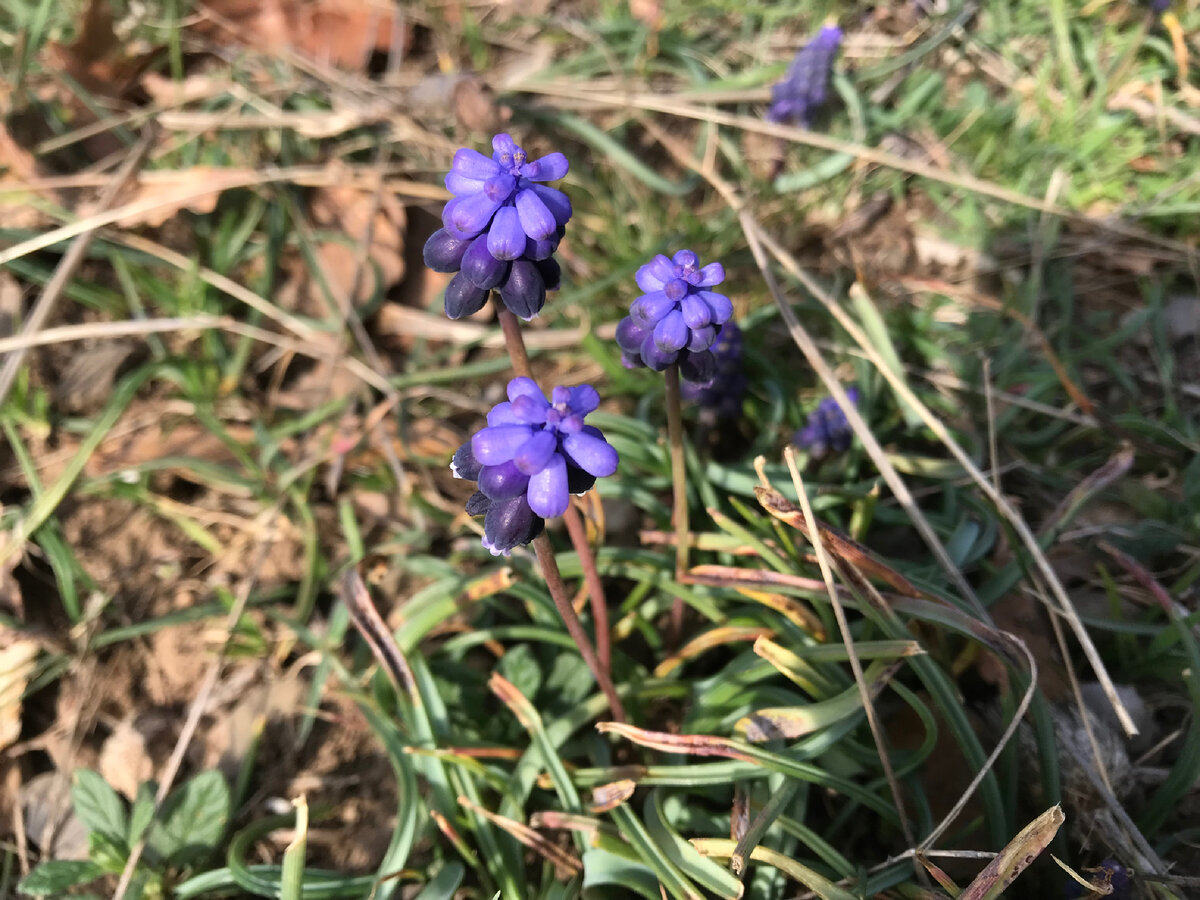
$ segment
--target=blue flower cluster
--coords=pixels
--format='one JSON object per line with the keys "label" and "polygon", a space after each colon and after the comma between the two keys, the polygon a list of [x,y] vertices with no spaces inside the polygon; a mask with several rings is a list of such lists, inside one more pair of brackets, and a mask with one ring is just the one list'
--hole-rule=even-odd
{"label": "blue flower cluster", "polygon": [[717,419],[735,419],[741,416],[743,398],[747,384],[743,363],[743,340],[741,330],[735,322],[729,321],[723,325],[717,339],[710,349],[715,363],[712,381],[706,383],[682,381],[681,390],[683,398],[698,405],[701,409]]}
{"label": "blue flower cluster", "polygon": [[826,26],[806,45],[797,54],[782,81],[773,86],[771,102],[766,115],[767,121],[810,127],[814,116],[826,100],[831,70],[843,38],[843,32],[837,26]]}
{"label": "blue flower cluster", "polygon": [[495,555],[509,555],[513,548],[531,542],[544,528],[544,519],[560,515],[567,510],[570,494],[582,494],[594,485],[596,478],[612,475],[617,469],[618,455],[599,429],[584,423],[585,416],[599,407],[599,393],[590,385],[554,388],[549,402],[532,378],[520,377],[510,380],[507,390],[509,400],[496,405],[487,416],[487,424],[455,453],[451,466],[454,477],[477,481],[479,489],[468,501],[466,510],[470,515],[484,515],[484,545]]}
{"label": "blue flower cluster", "polygon": [[701,267],[697,255],[689,250],[679,250],[672,259],[660,254],[636,272],[636,281],[645,293],[631,305],[630,314],[617,325],[616,340],[623,352],[623,363],[630,368],[645,366],[660,372],[678,362],[681,375],[689,381],[704,383],[711,381],[716,371],[716,362],[710,349],[724,325],[732,317],[733,307],[728,297],[708,289],[724,282],[724,269],[718,262]]}
{"label": "blue flower cluster", "polygon": [[[832,397],[825,397],[819,403],[817,407],[809,416],[805,427],[796,432],[793,441],[797,446],[809,452],[811,456],[818,458],[830,453],[843,453],[849,448],[853,434],[844,411]],[[855,387],[848,387],[845,392],[852,404],[857,405],[859,393]]]}
{"label": "blue flower cluster", "polygon": [[436,272],[457,273],[445,290],[445,311],[452,320],[468,316],[482,308],[490,292],[496,290],[506,307],[522,319],[532,319],[541,310],[548,290],[558,289],[561,269],[553,257],[573,211],[565,193],[541,183],[564,178],[570,166],[564,154],[555,152],[529,162],[524,150],[506,133],[494,137],[491,158],[467,147],[457,151],[444,185],[455,196],[445,206],[442,217],[444,227],[433,234],[424,246],[424,263]]}

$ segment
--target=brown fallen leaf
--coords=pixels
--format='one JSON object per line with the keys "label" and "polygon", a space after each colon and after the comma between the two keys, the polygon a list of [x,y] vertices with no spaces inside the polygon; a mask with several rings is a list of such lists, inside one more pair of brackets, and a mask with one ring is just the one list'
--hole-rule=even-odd
{"label": "brown fallen leaf", "polygon": [[198,7],[204,18],[189,29],[193,34],[221,43],[234,41],[268,54],[291,50],[340,68],[355,71],[364,71],[373,53],[405,50],[411,45],[412,31],[396,13],[391,0],[209,0]]}
{"label": "brown fallen leaf", "polygon": [[[372,193],[352,188],[327,187],[316,190],[311,201],[311,211],[314,223],[321,228],[337,230],[346,235],[349,240],[329,240],[321,243],[318,252],[322,271],[335,298],[342,305],[354,289],[353,304],[358,306],[384,293],[403,278],[405,271],[405,240],[406,214],[404,206],[393,196],[385,193],[375,197]],[[364,270],[360,275],[361,245],[368,241]]]}
{"label": "brown fallen leaf", "polygon": [[988,865],[959,896],[959,900],[992,900],[999,897],[1017,878],[1048,846],[1066,819],[1060,806],[1056,805],[1039,816],[1022,830]]}

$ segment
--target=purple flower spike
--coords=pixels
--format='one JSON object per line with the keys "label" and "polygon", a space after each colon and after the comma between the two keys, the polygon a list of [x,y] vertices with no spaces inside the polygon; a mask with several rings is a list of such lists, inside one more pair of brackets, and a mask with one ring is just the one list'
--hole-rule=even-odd
{"label": "purple flower spike", "polygon": [[564,177],[570,168],[565,155],[556,152],[531,161],[509,134],[500,134],[493,137],[491,158],[468,147],[457,151],[444,185],[454,195],[442,212],[443,228],[430,237],[424,249],[425,264],[437,272],[462,274],[446,288],[446,311],[449,318],[460,318],[479,310],[493,289],[513,313],[527,320],[538,314],[544,303],[546,290],[558,289],[560,270],[552,258],[572,214],[571,202],[564,193],[543,183]]}
{"label": "purple flower spike", "polygon": [[660,254],[636,272],[636,281],[645,293],[631,305],[630,315],[618,324],[617,341],[623,352],[623,363],[630,368],[645,366],[660,372],[677,362],[684,372],[703,380],[711,377],[712,362],[707,353],[733,314],[732,302],[724,295],[708,290],[724,281],[724,268],[717,262],[702,267],[696,253],[681,249],[672,259]]}
{"label": "purple flower spike", "polygon": [[797,53],[784,79],[772,87],[772,99],[766,115],[767,121],[810,127],[816,113],[826,100],[832,66],[841,45],[843,33],[837,26],[825,26],[810,42]]}
{"label": "purple flower spike", "polygon": [[618,455],[599,429],[584,423],[585,416],[599,407],[599,393],[589,385],[554,388],[549,400],[530,378],[518,377],[508,382],[508,401],[496,405],[488,415],[488,424],[456,452],[450,467],[455,476],[478,481],[479,491],[468,501],[467,513],[484,516],[484,545],[495,555],[509,555],[515,547],[531,542],[541,531],[546,518],[560,515],[567,509],[570,495],[589,491],[597,478],[612,475],[618,467]]}
{"label": "purple flower spike", "polygon": [[[849,448],[853,434],[844,411],[832,397],[825,397],[819,403],[816,409],[811,413],[805,426],[794,435],[793,442],[800,448],[808,451],[812,457],[819,458],[831,453],[843,453]],[[855,387],[850,387],[845,390],[851,404],[857,405],[859,393]]]}

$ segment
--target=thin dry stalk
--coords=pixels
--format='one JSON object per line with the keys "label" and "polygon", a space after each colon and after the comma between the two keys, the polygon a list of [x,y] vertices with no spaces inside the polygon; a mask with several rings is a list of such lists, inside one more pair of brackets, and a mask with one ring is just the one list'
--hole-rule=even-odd
{"label": "thin dry stalk", "polygon": [[[56,269],[23,325],[21,335],[27,336],[40,330],[52,313],[58,301],[84,259],[99,226],[94,224],[78,230],[75,240],[60,260]],[[144,160],[153,141],[154,129],[149,129],[131,150],[119,169],[101,193],[97,203],[102,211],[110,206]],[[0,405],[5,400],[25,359],[26,351],[20,348],[7,358],[0,369]],[[82,221],[87,222],[105,214],[100,212]],[[19,257],[0,261],[1,266]]]}
{"label": "thin dry stalk", "polygon": [[[908,818],[901,788],[895,773],[883,729],[874,706],[871,689],[867,683],[861,662],[858,657],[845,609],[839,598],[831,566],[804,483],[796,463],[794,449],[789,445],[783,453],[811,537],[811,541],[853,674],[882,767],[891,792],[905,842],[909,847],[916,846],[915,836]],[[919,881],[927,883],[926,873],[914,858],[914,871]],[[765,486],[771,487],[762,469],[763,457],[756,459],[756,467]]]}

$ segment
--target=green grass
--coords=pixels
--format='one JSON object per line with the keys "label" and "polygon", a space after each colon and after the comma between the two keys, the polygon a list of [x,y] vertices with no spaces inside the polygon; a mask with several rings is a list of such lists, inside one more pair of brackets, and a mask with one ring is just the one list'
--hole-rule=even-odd
{"label": "green grass", "polygon": [[[437,184],[453,146],[487,141],[430,112],[399,131],[364,126],[320,140],[280,128],[169,133],[147,169],[257,168],[262,183],[225,192],[211,212],[179,211],[164,229],[106,227],[67,287],[51,326],[204,315],[222,317],[223,326],[142,336],[99,407],[71,410],[57,391],[74,343],[34,350],[0,411],[7,445],[1,526],[26,606],[0,609],[9,634],[38,638],[39,655],[23,689],[27,709],[44,709],[90,670],[140,652],[164,629],[207,622],[203,669],[225,648],[224,675],[266,684],[298,672],[305,702],[251,740],[192,847],[175,840],[177,798],[152,817],[148,785],[130,805],[93,773],[78,775],[74,806],[93,836],[88,860],[36,870],[24,886],[55,896],[75,882],[109,891],[145,834],[160,834],[136,864],[130,896],[392,897],[418,886],[420,898],[793,897],[807,887],[823,898],[948,896],[903,856],[905,826],[921,845],[974,774],[983,773],[972,800],[925,851],[965,887],[987,860],[956,866],[936,851],[999,851],[1056,802],[1067,818],[1049,849],[1079,872],[1110,855],[1137,872],[1138,897],[1187,897],[1158,862],[1192,873],[1196,825],[1178,812],[1200,773],[1195,596],[1200,500],[1196,338],[1168,334],[1165,305],[1195,292],[1194,213],[1200,201],[1196,145],[1164,116],[1139,118],[1112,99],[1131,89],[1189,117],[1197,85],[1181,85],[1169,36],[1134,4],[990,3],[973,16],[958,3],[901,40],[902,23],[863,26],[869,4],[787,3],[663,0],[657,31],[607,0],[533,19],[474,5],[426,8],[403,74],[419,77],[444,64],[500,72],[535,37],[553,48],[553,60],[498,98],[514,111],[509,127],[531,151],[564,150],[575,214],[563,252],[564,284],[542,315],[547,330],[593,329],[580,343],[533,358],[543,381],[586,373],[607,401],[594,419],[622,455],[620,474],[596,486],[613,528],[597,553],[614,631],[613,675],[633,726],[688,737],[669,748],[643,732],[598,732],[608,712],[526,552],[495,561],[468,530],[444,466],[510,373],[502,352],[421,335],[390,344],[372,317],[384,304],[412,298],[407,281],[364,307],[367,347],[342,318],[309,211],[314,189],[274,171],[340,161],[368,181],[379,158],[400,183]],[[594,333],[615,322],[638,293],[632,274],[652,255],[685,246],[724,264],[745,338],[749,387],[742,420],[715,434],[692,421],[687,473],[696,562],[761,578],[761,588],[680,583],[670,545],[638,542],[638,528],[670,530],[670,476],[661,375],[622,369],[615,345]],[[776,489],[795,499],[781,450],[827,390],[793,344],[723,184],[868,335],[861,348],[804,287],[776,268],[783,295],[842,382],[860,387],[860,412],[983,610],[939,566],[860,438],[847,453],[803,468],[814,514],[855,538],[890,580],[870,583],[838,569],[853,642],[873,675],[894,658],[897,670],[876,701],[905,808],[896,809],[810,544],[755,500],[757,455]],[[1023,514],[1069,593],[1112,678],[1148,702],[1161,744],[1124,751],[1160,777],[1104,800],[1063,745],[1065,713],[1077,706],[1068,677],[1095,678],[1068,627],[1063,658],[1040,602],[1048,588],[1015,530],[870,360],[877,353]],[[74,84],[51,96],[44,44],[71,40],[80,5],[4,2],[0,19],[20,37],[2,63],[40,140],[67,135],[104,102]],[[249,51],[235,55],[226,89],[183,110],[238,115],[343,109],[348,85],[374,101],[404,94],[354,73],[340,81]],[[750,133],[793,49],[835,12],[852,39],[835,78],[836,98],[813,144]],[[177,561],[109,582],[94,576],[98,548],[76,541],[81,513],[121,502],[148,513]],[[345,730],[393,773],[387,786],[360,781],[307,807],[307,831],[267,800]],[[398,693],[355,636],[337,587],[350,566],[368,577],[416,679],[412,694]],[[177,2],[125,25],[163,54],[152,66],[175,79],[197,66]],[[389,832],[365,867],[335,864],[348,810],[379,796],[396,800],[376,827]],[[818,718],[796,737],[751,744],[737,724],[762,709]],[[65,242],[16,257],[3,268],[33,298],[51,281]],[[313,402],[299,405],[288,389],[332,350],[357,368]],[[0,228],[6,247],[75,220],[75,194],[39,198],[46,226]],[[177,428],[193,440],[120,461],[126,426],[140,414],[166,446]],[[866,200],[887,195],[893,207],[881,224],[841,242],[826,237]],[[676,599],[687,605],[686,638],[711,642],[671,667],[665,622]],[[3,826],[0,896],[38,860]],[[1029,896],[1060,896],[1064,874],[1043,857],[1020,879]],[[82,172],[89,149],[74,141],[35,155],[48,172]],[[195,751],[173,779],[180,799],[221,778]],[[687,105],[688,115],[652,114],[624,97],[653,91]],[[529,825],[578,865],[564,877],[520,828]],[[558,566],[574,588],[582,564],[557,531]],[[79,741],[96,751],[111,724],[82,715]],[[1031,645],[1043,678],[1039,685],[1003,629]],[[1027,722],[983,771],[1024,698]],[[860,161],[864,146],[907,158],[905,168]],[[363,428],[382,400],[395,441]],[[17,762],[25,779],[52,763],[28,748]],[[1175,4],[1185,35],[1200,27],[1195,3]],[[1133,461],[1110,478],[1095,474],[1126,447]],[[309,285],[310,303],[283,307],[295,280]],[[410,215],[439,205],[400,187]],[[1087,825],[1119,813],[1141,831]],[[725,863],[732,848],[749,860],[740,880]],[[1116,725],[1096,719],[1101,738],[1122,744]],[[177,735],[194,692],[176,697]],[[496,696],[494,672],[524,700]],[[1075,407],[1071,390],[1095,403],[1093,416]],[[349,454],[333,452],[344,433],[358,437]],[[734,805],[747,811],[729,848]],[[127,148],[136,127],[110,131]],[[290,554],[278,571],[255,562]],[[951,261],[928,261],[935,240]]]}

